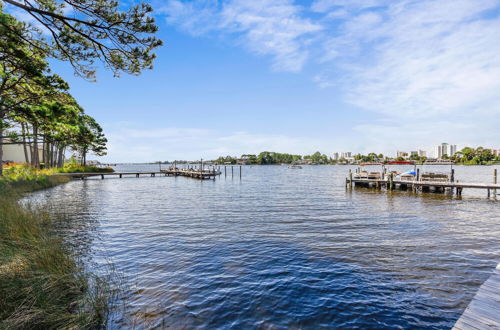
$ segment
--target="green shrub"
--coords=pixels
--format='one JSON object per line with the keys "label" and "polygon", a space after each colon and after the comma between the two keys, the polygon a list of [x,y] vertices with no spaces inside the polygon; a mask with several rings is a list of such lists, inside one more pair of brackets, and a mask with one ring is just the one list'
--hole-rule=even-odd
{"label": "green shrub", "polygon": [[[22,193],[54,185],[70,179],[63,177],[33,176],[28,169],[9,170],[9,176],[0,179],[0,329],[97,329],[104,323],[107,313],[108,300],[104,283],[81,268],[76,257],[66,246],[53,229],[54,217],[42,209],[19,205],[16,199]],[[19,176],[21,180],[13,180]]]}
{"label": "green shrub", "polygon": [[66,163],[62,169],[58,169],[56,170],[60,173],[101,173],[112,172],[115,171],[111,168],[107,167],[105,168],[93,166],[85,166],[73,163]]}

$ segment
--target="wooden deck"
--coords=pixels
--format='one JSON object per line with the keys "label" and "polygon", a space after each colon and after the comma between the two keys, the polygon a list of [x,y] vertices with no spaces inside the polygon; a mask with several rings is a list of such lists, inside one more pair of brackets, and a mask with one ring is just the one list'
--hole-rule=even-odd
{"label": "wooden deck", "polygon": [[493,275],[481,286],[471,302],[453,328],[455,330],[467,330],[500,329],[500,263],[494,271]]}
{"label": "wooden deck", "polygon": [[500,185],[498,184],[477,183],[457,182],[429,181],[418,181],[400,180],[382,179],[346,178],[346,184],[348,187],[357,186],[371,188],[381,188],[383,187],[389,190],[397,189],[402,190],[425,191],[445,192],[447,190],[453,193],[454,191],[457,195],[461,195],[464,188],[487,190],[486,191],[489,198],[493,192],[494,197],[497,192],[500,192]]}
{"label": "wooden deck", "polygon": [[171,169],[161,170],[161,174],[162,173],[168,176],[182,176],[194,178],[204,180],[213,179],[217,176],[221,174],[221,171],[211,170],[187,169],[169,168]]}
{"label": "wooden deck", "polygon": [[102,180],[106,177],[116,177],[120,178],[127,177],[138,177],[136,178],[147,176],[151,177],[162,176],[181,176],[204,180],[213,179],[222,173],[218,171],[211,171],[205,170],[203,171],[195,169],[168,169],[166,170],[146,172],[107,172],[99,173],[101,172],[89,173],[61,173],[56,175],[64,176],[68,176],[74,179],[79,179],[83,180],[90,177],[101,177]]}
{"label": "wooden deck", "polygon": [[125,177],[134,177],[147,176],[154,177],[157,175],[161,175],[164,173],[158,172],[101,172],[91,172],[87,173],[63,173],[55,174],[61,176],[68,176],[74,179],[81,179],[83,180],[90,177],[98,177],[100,176],[102,180],[106,177],[116,176],[120,178]]}

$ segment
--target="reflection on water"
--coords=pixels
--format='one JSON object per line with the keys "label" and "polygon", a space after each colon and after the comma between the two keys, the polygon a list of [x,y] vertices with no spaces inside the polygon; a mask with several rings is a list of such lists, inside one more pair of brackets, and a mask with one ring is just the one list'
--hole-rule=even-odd
{"label": "reflection on water", "polygon": [[[478,194],[464,192],[463,199],[438,194],[414,195],[408,192],[383,192],[365,189],[344,190],[346,166],[307,166],[302,170],[290,170],[283,166],[265,167],[252,166],[243,168],[243,179],[227,177],[203,182],[181,177],[136,178],[77,181],[33,195],[32,199],[50,199],[57,211],[67,213],[69,220],[61,228],[68,236],[68,241],[82,249],[95,264],[103,266],[110,261],[125,278],[126,283],[122,303],[128,308],[117,313],[110,322],[111,328],[119,326],[189,328],[308,328],[355,327],[450,328],[474,293],[499,261],[500,226],[499,203]],[[458,178],[487,181],[492,167],[461,167],[455,171]]]}

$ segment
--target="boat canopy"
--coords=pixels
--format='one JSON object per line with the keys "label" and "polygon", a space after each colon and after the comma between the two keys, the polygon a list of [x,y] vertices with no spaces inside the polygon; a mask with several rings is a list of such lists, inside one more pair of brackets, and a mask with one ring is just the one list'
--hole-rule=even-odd
{"label": "boat canopy", "polygon": [[413,165],[416,164],[412,161],[392,161],[387,163],[389,165]]}

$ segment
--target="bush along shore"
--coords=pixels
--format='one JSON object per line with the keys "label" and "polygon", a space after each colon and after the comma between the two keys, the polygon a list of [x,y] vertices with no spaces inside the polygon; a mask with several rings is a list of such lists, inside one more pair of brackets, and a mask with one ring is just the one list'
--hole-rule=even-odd
{"label": "bush along shore", "polygon": [[66,246],[54,228],[54,223],[59,219],[43,210],[43,207],[32,207],[20,204],[19,199],[23,194],[65,183],[70,179],[65,177],[47,175],[52,170],[37,170],[24,166],[7,167],[4,175],[0,177],[0,329],[95,329],[102,328],[108,313],[108,292],[103,281],[85,271],[75,254]]}

